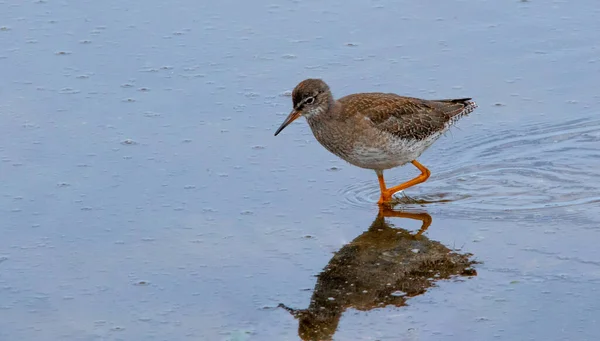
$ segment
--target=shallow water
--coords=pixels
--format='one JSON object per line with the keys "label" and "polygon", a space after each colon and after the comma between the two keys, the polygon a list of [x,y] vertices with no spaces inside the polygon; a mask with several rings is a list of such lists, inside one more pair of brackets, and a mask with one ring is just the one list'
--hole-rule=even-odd
{"label": "shallow water", "polygon": [[[201,2],[186,0],[158,3],[19,1],[0,1],[0,223],[0,340],[298,340],[306,326],[279,305],[311,312],[311,297],[327,297],[327,268],[343,256],[357,271],[344,273],[379,295],[344,300],[344,287],[322,302],[342,302],[331,311],[326,337],[336,340],[595,340],[600,331],[595,315],[600,311],[600,253],[596,242],[600,236],[600,126],[598,104],[600,6],[592,0],[569,2],[438,1],[423,3],[384,0],[365,2]],[[346,164],[320,147],[304,122],[294,123],[276,138],[272,135],[292,106],[289,92],[300,79],[319,76],[328,82],[336,96],[363,91],[387,91],[426,98],[473,97],[480,107],[418,159],[434,174],[427,182],[406,191],[401,217],[378,218],[376,174]],[[420,293],[406,299],[396,285],[407,286],[404,277],[385,277],[376,263],[405,270],[411,263],[398,255],[407,248],[403,239],[373,237],[373,226],[399,237],[417,234],[423,223],[415,215],[432,219],[419,240],[474,262],[475,273],[446,279],[433,273]],[[410,166],[385,172],[388,183],[398,183],[417,174]],[[370,245],[367,252],[350,253],[356,243]]]}

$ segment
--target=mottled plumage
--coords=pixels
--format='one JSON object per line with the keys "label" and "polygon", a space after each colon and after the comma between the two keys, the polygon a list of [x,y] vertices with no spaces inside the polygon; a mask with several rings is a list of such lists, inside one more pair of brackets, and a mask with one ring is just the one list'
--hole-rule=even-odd
{"label": "mottled plumage", "polygon": [[[426,180],[430,172],[416,161],[419,156],[460,118],[474,110],[477,106],[470,98],[433,100],[427,100],[401,96],[389,93],[362,93],[345,96],[336,101],[333,97],[328,85],[320,79],[307,79],[298,84],[292,94],[293,110],[274,135],[276,135],[291,122],[301,116],[305,116],[315,137],[326,149],[348,162],[359,167],[375,170],[378,175],[382,192],[380,203],[388,201],[393,193]],[[387,190],[383,181],[383,170],[403,165],[411,162],[422,171],[421,177]]]}
{"label": "mottled plumage", "polygon": [[443,100],[425,100],[386,93],[365,93],[349,95],[338,100],[345,107],[350,107],[358,114],[366,117],[371,120],[376,128],[390,133],[399,138],[422,140],[438,132],[446,129],[457,119],[473,110],[473,103],[470,98]]}

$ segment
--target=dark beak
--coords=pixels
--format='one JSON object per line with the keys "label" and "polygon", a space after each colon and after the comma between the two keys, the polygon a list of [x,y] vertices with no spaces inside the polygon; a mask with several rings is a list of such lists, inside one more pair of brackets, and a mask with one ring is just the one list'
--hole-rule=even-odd
{"label": "dark beak", "polygon": [[281,302],[278,306],[278,308],[282,308],[289,312],[294,318],[297,318],[302,314],[303,310],[297,309],[295,309],[288,307],[282,303]]}
{"label": "dark beak", "polygon": [[287,126],[299,117],[301,116],[301,113],[299,111],[293,110],[292,111],[287,117],[281,125],[277,130],[274,135],[276,136]]}

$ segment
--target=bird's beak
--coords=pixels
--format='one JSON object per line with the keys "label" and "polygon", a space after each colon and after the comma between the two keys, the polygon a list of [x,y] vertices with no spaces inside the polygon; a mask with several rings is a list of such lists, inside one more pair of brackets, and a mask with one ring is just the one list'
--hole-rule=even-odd
{"label": "bird's beak", "polygon": [[276,131],[274,135],[276,136],[287,126],[299,117],[301,116],[301,112],[294,109],[286,118],[279,128]]}

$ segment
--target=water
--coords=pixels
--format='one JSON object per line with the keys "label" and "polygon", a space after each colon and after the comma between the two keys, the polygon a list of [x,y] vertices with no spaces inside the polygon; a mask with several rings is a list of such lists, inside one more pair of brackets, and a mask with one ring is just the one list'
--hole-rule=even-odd
{"label": "water", "polygon": [[[600,7],[594,1],[432,2],[387,1],[351,2],[202,2],[184,0],[168,2],[68,1],[0,1],[0,223],[0,340],[298,340],[303,330],[323,331],[321,323],[310,330],[284,308],[315,311],[310,297],[323,298],[335,318],[324,336],[339,340],[594,340],[600,332],[595,316],[599,310],[600,256],[596,241],[600,236],[600,123],[598,119],[600,60],[598,39]],[[405,192],[415,200],[398,208],[405,215],[380,219],[376,204],[378,186],[373,172],[352,167],[322,149],[301,119],[276,137],[272,135],[292,106],[289,91],[302,79],[317,76],[327,81],[336,96],[363,91],[387,91],[426,98],[473,97],[480,107],[418,159],[433,172],[429,181]],[[376,263],[401,269],[418,263],[397,253],[408,249],[402,236],[416,235],[424,223],[416,215],[432,223],[411,245],[410,254],[421,245],[433,245],[443,255],[477,262],[471,271],[446,279],[432,271],[417,295],[404,297],[405,280],[377,270]],[[341,273],[378,294],[361,300],[344,299],[345,288],[328,291],[327,270],[341,258],[358,270]],[[401,182],[417,174],[411,165],[385,173],[389,184]],[[368,244],[367,252],[349,252],[357,242]],[[379,239],[374,223],[391,236]]]}

